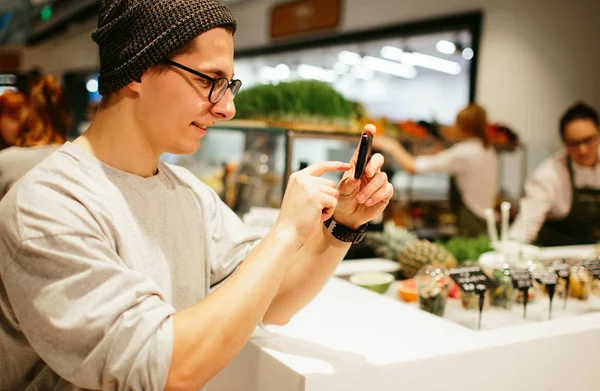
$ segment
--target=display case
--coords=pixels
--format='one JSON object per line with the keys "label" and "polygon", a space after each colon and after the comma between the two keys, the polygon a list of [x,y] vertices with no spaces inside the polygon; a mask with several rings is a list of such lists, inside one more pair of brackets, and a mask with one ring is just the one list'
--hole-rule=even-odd
{"label": "display case", "polygon": [[[210,128],[196,153],[186,156],[163,155],[163,160],[185,167],[215,190],[238,215],[242,216],[252,207],[279,207],[290,175],[304,166],[320,161],[332,160],[349,161],[359,141],[360,135],[355,133],[307,130],[295,128],[271,127],[258,122],[233,121]],[[439,216],[449,215],[448,190],[449,177],[443,174],[410,175],[396,166],[386,167],[395,191],[389,218],[394,218],[398,223],[418,232],[420,236],[427,238],[439,236]],[[518,186],[523,187],[526,157],[526,149],[522,145],[515,151],[505,153],[521,157],[522,172]],[[342,173],[325,173],[325,177],[338,182]],[[424,210],[433,217],[420,219]],[[399,207],[404,217],[404,221],[397,216]],[[450,236],[453,232],[450,225],[445,231]],[[506,151],[498,151],[501,160]],[[504,176],[499,175],[500,181],[506,180]],[[498,188],[502,189],[504,185],[500,183]]]}
{"label": "display case", "polygon": [[[349,161],[361,135],[338,132],[308,131],[286,128],[278,128],[262,126],[242,126],[238,124],[230,124],[210,128],[196,154],[182,157],[174,156],[163,156],[164,160],[180,165],[188,169],[211,187],[241,216],[253,206],[279,207],[289,176],[302,167],[319,161],[330,160]],[[336,181],[341,178],[341,173],[327,173],[323,176]]]}

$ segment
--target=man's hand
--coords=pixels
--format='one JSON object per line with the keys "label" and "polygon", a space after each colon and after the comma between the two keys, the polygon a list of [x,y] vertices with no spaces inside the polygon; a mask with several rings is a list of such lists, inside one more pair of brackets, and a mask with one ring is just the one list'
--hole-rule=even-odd
{"label": "man's hand", "polygon": [[[350,228],[355,229],[376,217],[382,212],[388,204],[393,194],[393,186],[388,181],[387,175],[380,170],[385,160],[381,154],[376,154],[372,156],[361,179],[357,180],[354,179],[354,170],[356,165],[358,154],[358,146],[350,162],[351,169],[346,171],[338,186],[339,194],[337,206],[335,209],[334,218],[336,221]],[[375,138],[375,127],[369,124],[364,127],[364,132],[370,132]]]}
{"label": "man's hand", "polygon": [[327,172],[338,171],[347,171],[351,169],[351,164],[340,162],[321,162],[309,166],[295,173],[290,176],[279,214],[274,230],[286,240],[291,240],[301,245],[307,242],[317,231],[322,223],[331,217],[338,203],[339,192],[335,182],[319,177]]}

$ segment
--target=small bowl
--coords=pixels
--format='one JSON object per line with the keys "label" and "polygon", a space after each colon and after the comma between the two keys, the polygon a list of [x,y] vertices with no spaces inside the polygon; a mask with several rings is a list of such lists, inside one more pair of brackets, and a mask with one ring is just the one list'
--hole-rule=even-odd
{"label": "small bowl", "polygon": [[373,291],[382,294],[386,292],[391,284],[395,279],[395,278],[392,274],[384,272],[362,272],[360,273],[352,274],[349,279],[350,282],[354,284]]}

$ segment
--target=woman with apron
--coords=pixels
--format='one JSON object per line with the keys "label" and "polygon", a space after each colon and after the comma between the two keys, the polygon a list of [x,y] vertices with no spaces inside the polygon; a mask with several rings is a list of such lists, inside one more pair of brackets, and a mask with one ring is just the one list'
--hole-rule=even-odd
{"label": "woman with apron", "polygon": [[[600,134],[598,114],[593,108],[582,103],[577,103],[566,111],[560,122],[560,136],[566,148],[540,164],[526,184],[526,194],[523,204],[526,209],[526,240],[531,241],[540,246],[559,246],[585,244],[591,244],[600,241]],[[517,237],[523,223],[519,216],[511,231],[511,236]]]}
{"label": "woman with apron", "polygon": [[404,169],[410,173],[446,173],[450,175],[450,193],[449,197],[451,208],[457,219],[458,234],[462,236],[477,236],[486,233],[486,226],[484,210],[494,206],[495,198],[497,193],[498,171],[498,165],[496,151],[490,145],[486,135],[487,127],[487,117],[484,109],[473,103],[461,111],[457,116],[455,125],[449,129],[452,134],[452,138],[455,143],[452,147],[432,155],[414,157],[395,139],[380,136],[376,137],[374,146],[389,154]]}

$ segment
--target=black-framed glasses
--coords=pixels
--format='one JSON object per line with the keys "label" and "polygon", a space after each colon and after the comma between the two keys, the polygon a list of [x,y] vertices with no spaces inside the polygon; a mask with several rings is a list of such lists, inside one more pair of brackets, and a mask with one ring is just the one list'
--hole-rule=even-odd
{"label": "black-framed glasses", "polygon": [[212,83],[208,98],[212,104],[217,104],[223,97],[229,88],[231,91],[232,98],[235,98],[241,87],[242,83],[239,79],[233,79],[230,81],[226,78],[214,78],[180,64],[169,59],[164,59],[165,63],[173,66],[209,81]]}
{"label": "black-framed glasses", "polygon": [[572,149],[578,148],[583,145],[587,146],[591,146],[594,142],[598,141],[598,135],[594,135],[580,140],[565,140],[565,143],[568,148],[574,148]]}

